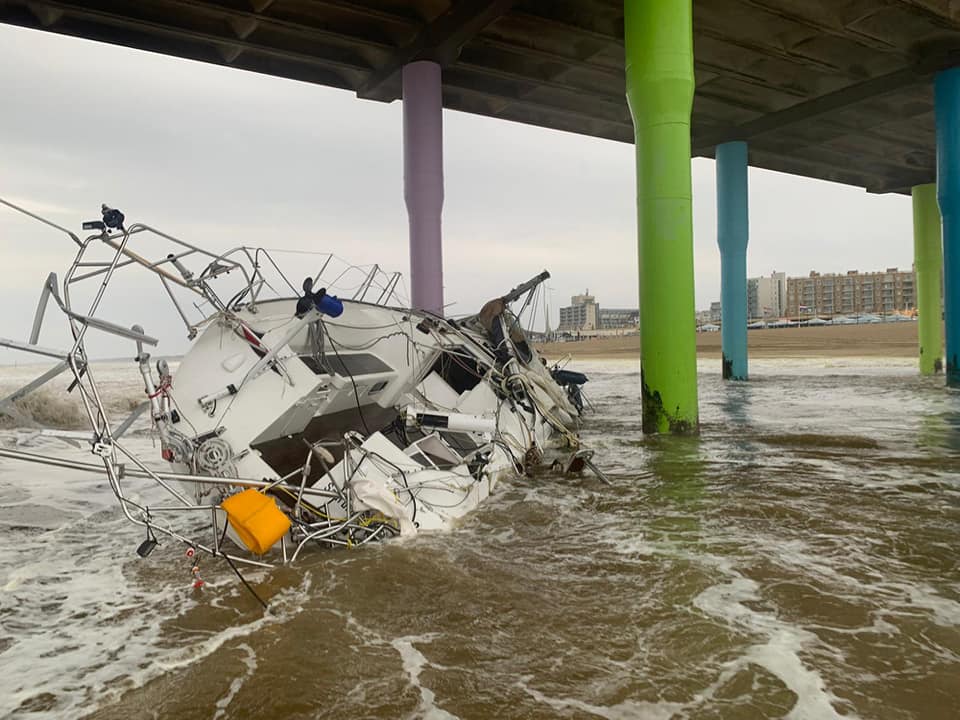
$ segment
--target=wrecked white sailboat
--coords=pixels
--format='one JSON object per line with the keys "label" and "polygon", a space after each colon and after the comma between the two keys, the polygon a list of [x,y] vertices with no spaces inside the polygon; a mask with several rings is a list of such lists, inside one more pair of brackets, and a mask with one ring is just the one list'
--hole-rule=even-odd
{"label": "wrecked white sailboat", "polygon": [[[203,552],[261,566],[292,562],[309,546],[355,546],[379,539],[444,528],[477,507],[505,479],[544,465],[564,472],[597,471],[578,437],[584,375],[546,365],[526,339],[511,303],[531,300],[547,276],[545,272],[485,305],[477,314],[457,321],[393,305],[399,274],[385,275],[374,265],[350,300],[319,289],[330,259],[297,289],[264,250],[242,247],[218,255],[142,224],[126,226],[122,212],[104,207],[101,220],[83,224],[94,233],[86,239],[10,203],[0,202],[69,235],[79,251],[61,283],[52,273],[45,285],[29,341],[0,340],[0,345],[57,359],[61,363],[11,397],[20,397],[65,371],[73,376],[70,388],[81,400],[92,431],[80,434],[103,467],[8,449],[0,451],[6,457],[104,472],[126,518],[147,528],[138,552],[146,557],[164,534],[185,544],[190,555]],[[123,436],[138,414],[114,423],[104,407],[86,345],[93,333],[107,333],[131,341],[144,383],[147,409],[163,460],[139,457],[125,447]],[[130,269],[157,275],[192,342],[175,371],[163,358],[154,362],[148,350],[159,342],[138,325],[127,328],[101,317],[105,289],[119,272]],[[51,300],[68,320],[73,346],[57,350],[37,345],[46,308]],[[147,504],[127,487],[150,480],[164,490],[162,502]],[[76,307],[77,287],[92,287],[90,305],[82,312]],[[288,294],[273,289],[281,283],[291,289]],[[364,300],[380,288],[376,302]]]}

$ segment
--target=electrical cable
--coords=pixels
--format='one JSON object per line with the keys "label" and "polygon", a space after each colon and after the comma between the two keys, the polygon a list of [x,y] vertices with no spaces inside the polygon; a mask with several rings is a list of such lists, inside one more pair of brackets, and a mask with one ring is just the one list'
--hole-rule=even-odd
{"label": "electrical cable", "polygon": [[413,508],[411,521],[416,525],[417,504],[413,489],[410,488],[405,471],[397,465],[386,458],[373,451],[368,450],[364,448],[360,448],[363,453],[365,458],[369,455],[377,458],[396,469],[400,474],[411,501]]}
{"label": "electrical cable", "polygon": [[269,612],[269,605],[260,597],[249,583],[243,576],[232,560],[222,549],[223,544],[229,525],[229,521],[225,519],[224,528],[219,542],[220,554],[227,562],[242,583],[264,609],[266,613]]}
{"label": "electrical cable", "polygon": [[358,388],[354,377],[352,373],[344,362],[337,348],[337,344],[326,330],[325,324],[322,319],[318,320],[326,336],[329,340],[332,347],[342,367],[349,377],[353,388],[359,417],[368,436],[372,433],[364,416],[360,400]]}

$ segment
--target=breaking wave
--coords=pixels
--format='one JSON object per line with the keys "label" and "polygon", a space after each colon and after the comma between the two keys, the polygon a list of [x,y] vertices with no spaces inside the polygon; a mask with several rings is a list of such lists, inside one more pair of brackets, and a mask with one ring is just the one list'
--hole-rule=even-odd
{"label": "breaking wave", "polygon": [[[5,406],[0,406],[0,429],[6,430],[16,428],[46,428],[66,430],[81,430],[89,427],[87,416],[78,392],[68,393],[67,389],[70,381],[69,373],[64,373],[48,384]],[[112,422],[120,422],[145,401],[141,380],[135,366],[106,363],[93,365],[98,375],[98,386],[106,410]],[[45,368],[39,366],[23,366],[15,368],[4,368],[0,377],[0,398],[15,391],[25,385]]]}
{"label": "breaking wave", "polygon": [[42,388],[14,402],[11,407],[7,407],[0,411],[0,428],[7,429],[18,427],[47,427],[59,429],[82,429],[90,425],[79,400],[71,396],[63,396]]}
{"label": "breaking wave", "polygon": [[[0,429],[10,429],[20,427],[36,427],[75,430],[89,428],[89,422],[81,401],[73,396],[65,396],[46,389],[41,389],[15,401],[12,406],[0,410]],[[145,401],[140,397],[125,395],[105,398],[105,406],[112,420],[120,421]]]}

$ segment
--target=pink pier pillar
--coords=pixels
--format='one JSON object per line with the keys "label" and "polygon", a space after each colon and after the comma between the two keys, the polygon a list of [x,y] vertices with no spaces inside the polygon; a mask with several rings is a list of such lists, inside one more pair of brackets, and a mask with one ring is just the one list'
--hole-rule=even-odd
{"label": "pink pier pillar", "polygon": [[405,65],[402,71],[404,159],[404,191],[409,220],[410,274],[413,307],[443,315],[442,232],[442,208],[444,195],[441,68],[436,62],[418,61]]}

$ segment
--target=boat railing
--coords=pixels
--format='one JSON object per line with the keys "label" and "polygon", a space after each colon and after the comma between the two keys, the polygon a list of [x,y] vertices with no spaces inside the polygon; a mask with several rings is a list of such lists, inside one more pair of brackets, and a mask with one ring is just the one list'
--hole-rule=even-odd
{"label": "boat railing", "polygon": [[[210,250],[144,223],[137,223],[127,227],[111,227],[100,221],[85,223],[85,227],[99,230],[83,239],[68,229],[21,206],[0,198],[0,204],[67,235],[79,250],[67,272],[62,296],[69,311],[69,286],[88,280],[102,280],[105,285],[114,272],[134,265],[157,276],[192,339],[210,316],[220,312],[232,313],[244,306],[251,307],[265,299],[300,297],[303,279],[290,277],[273,256],[288,253],[313,256],[320,268],[313,277],[313,287],[326,287],[329,293],[338,293],[355,300],[382,305],[394,303],[404,304],[399,292],[401,273],[384,271],[379,265],[363,266],[351,265],[333,253],[268,249],[242,245],[220,252]],[[93,249],[103,245],[119,258],[90,259]],[[50,281],[49,276],[41,301],[44,306],[49,297]],[[157,238],[166,243],[165,252],[158,252]],[[231,284],[224,282],[227,275],[241,280]],[[350,278],[362,277],[354,286]],[[104,213],[117,211],[104,207]]]}
{"label": "boat railing", "polygon": [[[209,250],[141,222],[126,226],[121,212],[103,206],[103,219],[83,224],[85,228],[97,231],[83,238],[62,226],[0,197],[0,204],[67,235],[78,250],[61,283],[53,272],[45,280],[28,342],[0,338],[1,346],[59,360],[59,364],[0,401],[0,410],[10,409],[13,403],[67,371],[73,378],[69,389],[77,394],[92,430],[70,436],[88,441],[93,454],[102,460],[102,468],[126,518],[147,528],[148,542],[156,531],[214,555],[222,555],[216,510],[212,518],[213,536],[211,545],[196,542],[150,514],[162,510],[144,505],[123,491],[128,477],[146,477],[165,490],[177,508],[194,513],[198,505],[172,485],[169,480],[227,488],[241,485],[237,478],[207,478],[159,472],[147,466],[124,447],[121,437],[151,404],[143,403],[117,424],[109,416],[89,362],[86,339],[89,328],[134,342],[149,396],[153,385],[144,346],[157,346],[158,339],[147,334],[139,324],[129,328],[98,316],[107,289],[117,273],[135,267],[157,276],[192,338],[207,321],[218,315],[231,315],[244,307],[253,308],[271,295],[275,298],[299,298],[300,291],[273,257],[282,252],[239,245],[222,253]],[[396,294],[401,274],[384,272],[377,264],[366,268],[354,267],[330,253],[310,253],[321,261],[316,281],[334,289],[362,276],[356,286],[344,288],[355,299],[365,302],[379,289],[378,303],[388,303]],[[73,344],[68,348],[47,348],[37,344],[51,299],[67,320]],[[78,309],[73,291],[83,284],[93,285],[92,300],[83,310]],[[323,492],[301,485],[297,500]],[[36,462],[41,460],[15,450],[4,454]],[[268,566],[266,562],[230,555],[233,560]],[[98,466],[67,462],[76,469],[89,470]],[[245,484],[259,487],[264,484],[249,479]],[[183,297],[192,298],[193,314]],[[309,467],[309,463],[290,474],[295,475]],[[310,536],[317,531],[307,528],[303,534]],[[94,249],[108,248],[106,255]]]}

